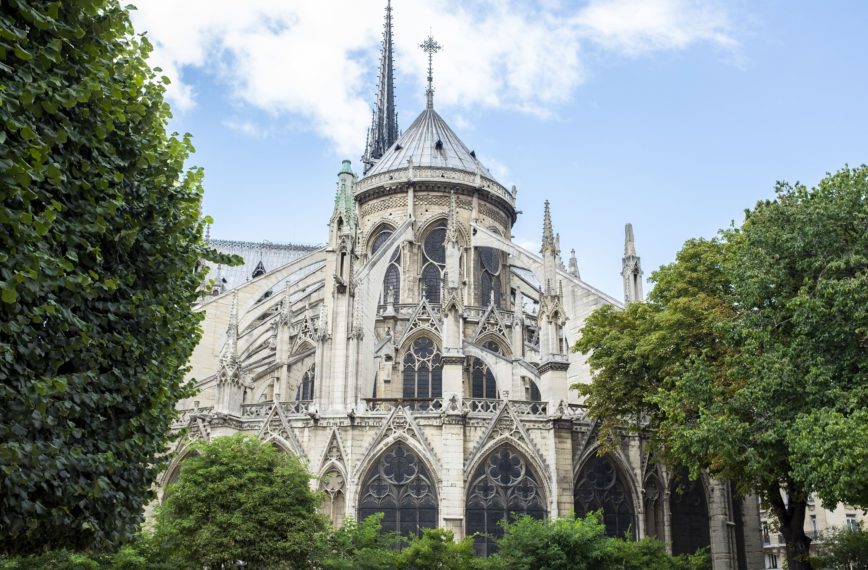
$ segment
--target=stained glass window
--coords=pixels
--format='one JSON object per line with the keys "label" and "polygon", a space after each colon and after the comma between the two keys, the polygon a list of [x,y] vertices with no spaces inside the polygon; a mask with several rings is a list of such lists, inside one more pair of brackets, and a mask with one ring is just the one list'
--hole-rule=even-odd
{"label": "stained glass window", "polygon": [[693,553],[698,549],[710,546],[710,538],[708,509],[705,492],[701,481],[691,481],[686,470],[682,470],[673,480],[670,485],[670,501],[672,548],[673,554],[680,554]]}
{"label": "stained glass window", "polygon": [[442,397],[442,373],[441,354],[434,342],[430,338],[423,337],[415,340],[405,353],[403,361],[403,398],[437,398]]}
{"label": "stained glass window", "polygon": [[[470,362],[471,382],[471,398],[481,398],[494,399],[498,397],[497,392],[496,380],[490,368],[480,359],[471,356]],[[492,341],[488,341],[483,346],[487,349],[499,354],[503,353],[498,344]]]}
{"label": "stained glass window", "polygon": [[360,490],[359,521],[375,513],[383,513],[382,526],[383,531],[396,531],[404,535],[414,533],[419,534],[421,528],[435,528],[438,524],[438,505],[435,486],[425,465],[411,448],[399,442],[382,455],[369,471]]}
{"label": "stained glass window", "polygon": [[481,247],[477,249],[480,265],[480,305],[485,306],[489,305],[493,301],[498,308],[501,307],[501,297],[500,276],[501,264],[499,251],[493,248]]}
{"label": "stained glass window", "polygon": [[636,538],[635,511],[633,500],[629,487],[624,477],[610,457],[600,457],[595,455],[588,460],[580,472],[575,489],[575,511],[578,516],[584,516],[593,511],[602,509],[607,536],[622,538],[628,532],[631,537]]}
{"label": "stained glass window", "polygon": [[476,470],[469,484],[466,508],[466,534],[483,533],[491,536],[474,536],[474,544],[478,555],[484,556],[494,552],[495,544],[492,538],[503,536],[503,529],[497,522],[514,514],[520,515],[524,514],[540,519],[547,517],[546,502],[538,479],[529,466],[523,456],[509,445],[503,445],[490,454]]}
{"label": "stained glass window", "polygon": [[423,266],[421,274],[421,293],[432,303],[440,303],[441,297],[441,286],[443,266],[445,265],[445,249],[446,227],[441,224],[430,231],[423,241]]}
{"label": "stained glass window", "polygon": [[315,364],[311,364],[311,366],[306,370],[298,387],[297,392],[296,400],[301,401],[308,401],[313,399],[315,379]]}
{"label": "stained glass window", "polygon": [[[400,274],[401,252],[400,247],[395,250],[392,256],[385,274],[382,294],[381,297],[381,303],[385,303],[389,302],[391,293],[391,301],[397,304],[400,302]],[[372,244],[371,253],[372,255],[378,251],[392,235],[393,231],[389,228],[385,228],[380,231]]]}

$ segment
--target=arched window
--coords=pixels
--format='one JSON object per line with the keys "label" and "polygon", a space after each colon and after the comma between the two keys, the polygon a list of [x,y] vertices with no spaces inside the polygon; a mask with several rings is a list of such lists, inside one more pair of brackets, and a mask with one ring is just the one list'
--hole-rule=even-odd
{"label": "arched window", "polygon": [[501,308],[501,260],[499,251],[493,248],[485,247],[479,247],[478,252],[480,277],[480,306],[488,306],[493,301],[494,305]]}
{"label": "arched window", "polygon": [[426,337],[422,337],[415,340],[405,353],[403,361],[403,397],[408,399],[413,398],[437,398],[442,397],[442,373],[441,354],[433,340]]}
{"label": "arched window", "polygon": [[577,516],[584,516],[593,511],[602,509],[607,536],[622,538],[629,532],[632,538],[636,539],[635,511],[629,486],[612,459],[608,457],[601,457],[594,455],[586,462],[579,475],[575,489],[575,511]]}
{"label": "arched window", "polygon": [[477,468],[470,482],[466,507],[466,534],[484,533],[490,536],[474,536],[474,544],[478,555],[484,556],[494,552],[495,544],[492,538],[503,536],[503,529],[497,522],[514,514],[524,514],[540,519],[547,517],[546,502],[538,479],[521,454],[508,445],[503,445],[490,454]]}
{"label": "arched window", "polygon": [[690,481],[687,470],[683,470],[672,481],[670,485],[670,501],[672,549],[673,554],[680,554],[693,553],[698,549],[710,546],[709,516],[705,492],[701,481]]}
{"label": "arched window", "polygon": [[526,393],[527,399],[534,402],[538,402],[542,400],[541,393],[537,384],[533,379],[529,378],[527,380]]}
{"label": "arched window", "polygon": [[388,449],[369,470],[360,489],[359,521],[375,513],[383,513],[382,526],[383,531],[396,531],[406,536],[412,533],[419,534],[421,528],[435,528],[438,524],[438,504],[435,487],[426,466],[411,448],[400,442]]}
{"label": "arched window", "polygon": [[[401,252],[399,247],[394,252],[387,268],[385,275],[382,293],[380,298],[382,303],[388,303],[390,300],[395,303],[400,303],[400,275]],[[378,251],[393,234],[393,230],[387,227],[381,230],[377,235],[373,242],[371,250],[372,255]]]}
{"label": "arched window", "polygon": [[344,520],[345,510],[345,500],[344,491],[345,483],[343,475],[335,469],[330,469],[320,480],[320,489],[325,496],[320,508],[320,512],[329,518],[335,526],[340,526]]}
{"label": "arched window", "polygon": [[445,250],[446,228],[445,223],[440,223],[427,234],[423,241],[423,265],[421,275],[421,291],[430,303],[440,303],[441,293],[442,272],[445,264]]}
{"label": "arched window", "polygon": [[[480,359],[473,357],[469,361],[470,365],[471,387],[471,398],[497,399],[498,398],[496,380],[490,368]],[[496,342],[488,341],[483,346],[487,349],[498,354],[502,354],[500,347]]]}
{"label": "arched window", "polygon": [[309,401],[313,399],[315,379],[315,364],[311,364],[311,366],[307,369],[302,377],[302,380],[298,387],[296,398],[297,401]]}
{"label": "arched window", "polygon": [[663,507],[664,497],[664,486],[661,484],[660,479],[655,470],[646,477],[644,486],[645,512],[645,536],[654,537],[660,540],[664,540],[664,511]]}

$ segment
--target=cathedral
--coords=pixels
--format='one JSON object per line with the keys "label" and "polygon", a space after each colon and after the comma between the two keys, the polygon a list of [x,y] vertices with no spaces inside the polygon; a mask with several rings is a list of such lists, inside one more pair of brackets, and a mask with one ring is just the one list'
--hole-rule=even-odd
{"label": "cathedral", "polygon": [[491,553],[499,521],[516,513],[542,518],[601,510],[608,535],[660,538],[675,555],[709,547],[714,570],[762,568],[758,501],[737,496],[729,486],[704,476],[695,482],[654,463],[642,438],[625,435],[617,452],[598,456],[595,425],[571,385],[592,381],[584,356],[571,352],[585,319],[596,307],[642,300],[643,276],[631,226],[627,224],[623,265],[624,300],[612,298],[581,279],[574,253],[565,265],[547,201],[541,227],[541,252],[529,251],[511,242],[511,230],[517,218],[517,190],[500,184],[435,109],[431,59],[440,46],[430,37],[421,46],[429,55],[427,106],[404,132],[399,131],[393,85],[392,9],[387,5],[376,101],[359,176],[349,159],[341,163],[327,236],[311,236],[321,247],[209,240],[215,248],[245,257],[243,266],[211,268],[212,285],[195,309],[204,312],[203,335],[189,364],[199,395],[180,403],[175,427],[180,433],[172,463],[159,480],[161,491],[176,478],[191,442],[244,431],[302,459],[326,498],[321,510],[336,523],[383,512],[382,527],[406,534],[437,526],[474,538],[478,555]]}

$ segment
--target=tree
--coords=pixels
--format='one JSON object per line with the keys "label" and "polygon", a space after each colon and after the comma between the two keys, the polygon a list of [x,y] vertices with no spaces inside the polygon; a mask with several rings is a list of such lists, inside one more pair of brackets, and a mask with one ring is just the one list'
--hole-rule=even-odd
{"label": "tree", "polygon": [[868,570],[868,533],[863,526],[859,525],[854,528],[843,528],[834,530],[824,537],[821,554],[818,558],[819,567],[834,570]]}
{"label": "tree", "polygon": [[504,536],[498,540],[498,552],[490,558],[487,567],[492,569],[529,570],[635,570],[651,568],[658,570],[704,570],[708,565],[708,556],[704,552],[693,556],[673,557],[666,552],[664,544],[654,539],[647,538],[640,541],[607,537],[599,513],[593,513],[584,518],[564,517],[554,520],[540,519],[524,516],[504,525]]}
{"label": "tree", "polygon": [[352,519],[345,520],[343,526],[332,531],[322,545],[317,566],[327,570],[377,570],[381,568],[394,568],[401,537],[396,533],[383,532],[381,526],[382,513],[367,517],[359,522]]}
{"label": "tree", "polygon": [[114,0],[31,1],[9,0],[0,12],[0,333],[0,552],[31,552],[46,548],[82,548],[120,543],[136,530],[160,468],[177,399],[190,394],[183,379],[189,357],[198,340],[200,316],[190,312],[205,275],[199,260],[223,258],[203,245],[200,212],[202,171],[183,167],[192,149],[189,136],[167,135],[165,128],[170,115],[163,83],[145,61],[150,48],[146,38],[134,36],[127,12]]}
{"label": "tree", "polygon": [[778,183],[776,200],[762,202],[748,212],[742,226],[724,231],[718,240],[689,240],[673,262],[651,275],[655,285],[646,303],[633,303],[623,311],[604,307],[590,316],[574,349],[587,353],[594,376],[591,386],[576,386],[587,398],[591,414],[602,418],[610,446],[619,428],[648,432],[661,458],[671,465],[686,465],[694,477],[703,469],[719,479],[734,482],[741,493],[757,492],[773,510],[787,545],[788,567],[794,570],[808,568],[810,541],[803,528],[808,493],[813,490],[825,503],[868,504],[868,445],[864,436],[868,380],[868,166],[828,175],[815,189]]}
{"label": "tree", "polygon": [[310,475],[295,456],[278,451],[272,445],[242,434],[194,444],[192,454],[185,459],[177,481],[168,488],[164,503],[158,509],[151,543],[157,546],[156,559],[171,557],[184,562],[191,568],[220,568],[234,566],[239,560],[253,568],[308,568],[327,526],[324,518],[316,512],[322,497],[309,488]]}
{"label": "tree", "polygon": [[473,541],[469,536],[456,542],[452,531],[436,528],[421,528],[421,535],[412,535],[405,547],[396,558],[394,567],[383,564],[382,568],[397,568],[403,570],[471,570],[475,562]]}

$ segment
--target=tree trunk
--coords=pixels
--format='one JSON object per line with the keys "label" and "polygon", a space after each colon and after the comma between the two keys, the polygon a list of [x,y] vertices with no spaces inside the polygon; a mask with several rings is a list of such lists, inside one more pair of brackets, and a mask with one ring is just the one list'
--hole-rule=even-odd
{"label": "tree trunk", "polygon": [[804,525],[807,501],[803,498],[797,499],[793,497],[801,494],[793,493],[794,496],[790,496],[786,504],[780,494],[780,488],[776,486],[770,492],[769,498],[774,512],[778,519],[780,527],[780,532],[784,539],[788,570],[813,570],[809,559],[811,539],[804,533]]}

